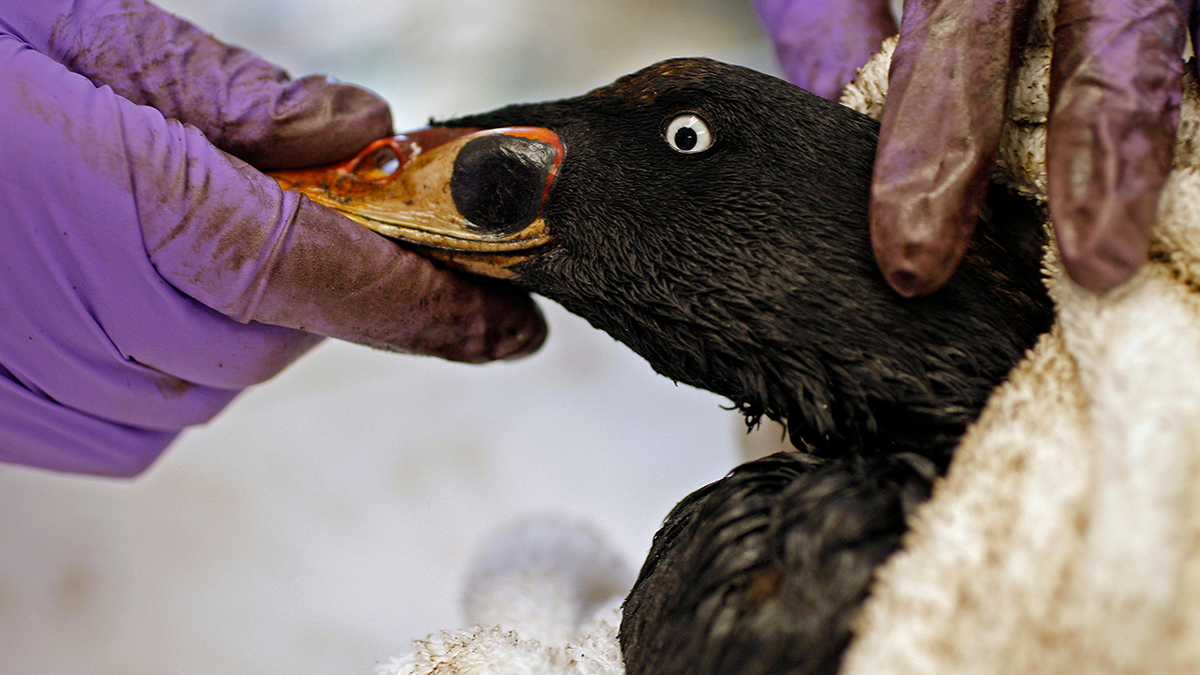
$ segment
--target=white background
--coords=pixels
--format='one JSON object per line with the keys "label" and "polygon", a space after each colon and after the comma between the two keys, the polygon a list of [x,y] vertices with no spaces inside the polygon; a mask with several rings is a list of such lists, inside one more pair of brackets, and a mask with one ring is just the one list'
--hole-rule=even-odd
{"label": "white background", "polygon": [[[74,477],[0,465],[0,675],[283,674],[370,675],[375,663],[408,651],[411,639],[462,625],[457,599],[465,567],[484,538],[515,519],[542,512],[584,518],[604,531],[634,567],[638,565],[660,520],[680,497],[733,467],[743,426],[718,397],[661,379],[627,349],[545,302],[552,333],[543,351],[520,362],[471,367],[327,342],[273,381],[244,394],[211,424],[187,432],[148,473],[132,482]],[[168,0],[164,5],[230,42],[253,48],[298,75],[317,70],[370,86],[392,102],[398,131],[422,125],[430,117],[481,111],[507,103],[578,94],[665,57],[703,54],[772,71],[771,55],[744,0]]]}

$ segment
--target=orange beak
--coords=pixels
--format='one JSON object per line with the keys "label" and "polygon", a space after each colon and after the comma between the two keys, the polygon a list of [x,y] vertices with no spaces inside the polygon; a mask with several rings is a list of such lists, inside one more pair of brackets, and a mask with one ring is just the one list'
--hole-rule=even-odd
{"label": "orange beak", "polygon": [[553,240],[540,213],[566,152],[558,135],[545,128],[519,127],[486,130],[433,127],[378,140],[344,163],[311,169],[280,171],[271,174],[284,189],[295,190],[385,236],[418,247],[425,254],[463,270],[497,278],[513,277],[508,267],[542,252]]}

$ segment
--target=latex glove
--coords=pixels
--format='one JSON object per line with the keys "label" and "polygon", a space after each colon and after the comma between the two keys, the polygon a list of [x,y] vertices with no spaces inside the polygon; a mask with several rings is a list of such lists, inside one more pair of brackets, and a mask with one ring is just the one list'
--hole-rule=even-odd
{"label": "latex glove", "polygon": [[837,100],[845,86],[855,77],[857,71],[880,47],[885,38],[896,33],[896,25],[889,11],[887,0],[753,0],[763,25],[775,47],[780,64],[789,80],[810,91],[828,99]]}
{"label": "latex glove", "polygon": [[[1144,261],[1159,194],[1169,172],[1178,117],[1185,32],[1193,10],[1193,0],[1060,0],[1056,16],[1047,145],[1049,206],[1067,272],[1075,282],[1094,291],[1107,291],[1131,277]],[[872,243],[883,274],[900,295],[917,296],[934,292],[948,280],[962,257],[978,217],[999,142],[1014,48],[1022,43],[1033,0],[942,2],[938,0],[908,0],[890,73],[872,189],[871,212]]]}
{"label": "latex glove", "polygon": [[448,273],[339,215],[286,191],[242,160],[263,169],[306,166],[339,160],[391,131],[388,107],[369,92],[316,76],[291,82],[281,70],[242,50],[231,48],[141,0],[0,0],[0,318],[0,460],[66,471],[132,476],[150,464],[182,428],[209,420],[242,389],[271,377],[326,335],[400,351],[475,362],[524,354],[538,347],[546,331],[539,313],[526,293]]}

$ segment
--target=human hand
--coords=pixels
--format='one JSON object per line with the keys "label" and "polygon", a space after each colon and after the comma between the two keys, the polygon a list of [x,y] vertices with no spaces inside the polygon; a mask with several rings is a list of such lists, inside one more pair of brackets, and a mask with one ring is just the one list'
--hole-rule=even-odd
{"label": "human hand", "polygon": [[0,460],[68,471],[131,476],[149,465],[182,428],[209,420],[242,389],[272,376],[326,335],[389,349],[472,362],[522,355],[539,347],[546,330],[535,305],[525,292],[447,272],[327,209],[315,205],[255,170],[308,166],[340,160],[392,130],[387,106],[367,91],[316,76],[292,81],[281,70],[240,49],[231,48],[142,0],[0,0],[0,157],[0,207],[6,218],[0,237],[0,317]]}
{"label": "human hand", "polygon": [[[1143,263],[1161,189],[1170,169],[1178,117],[1185,31],[1195,3],[1187,0],[1059,0],[1056,17],[1046,152],[1049,206],[1065,268],[1073,281],[1093,291],[1107,291],[1131,277]],[[1033,0],[948,2],[908,0],[892,63],[872,186],[871,215],[872,244],[884,276],[898,293],[910,297],[933,293],[949,279],[965,251],[977,219],[997,151],[1015,50],[1022,46]]]}

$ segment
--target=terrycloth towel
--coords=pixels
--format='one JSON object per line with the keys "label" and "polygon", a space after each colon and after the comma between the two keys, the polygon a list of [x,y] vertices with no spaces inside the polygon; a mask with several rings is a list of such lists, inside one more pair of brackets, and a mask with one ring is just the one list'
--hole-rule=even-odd
{"label": "terrycloth towel", "polygon": [[619,675],[624,672],[617,637],[621,602],[633,584],[632,572],[595,529],[585,524],[545,518],[522,522],[498,534],[478,556],[468,575],[463,601],[468,628],[440,633],[414,642],[412,654],[378,667],[375,675]]}
{"label": "terrycloth towel", "polygon": [[[841,672],[854,675],[1097,673],[1200,674],[1200,177],[1198,87],[1188,64],[1175,165],[1161,200],[1149,265],[1132,280],[1104,297],[1084,291],[1068,280],[1052,247],[1045,258],[1048,285],[1057,307],[1058,320],[996,392],[959,447],[948,474],[919,512],[903,549],[882,569]],[[998,177],[1030,196],[1045,200],[1044,146],[1053,2],[1042,2],[1011,97],[1010,120],[1002,141]],[[875,116],[886,93],[886,63],[894,43],[860,72],[860,81],[848,88],[842,102]]]}

